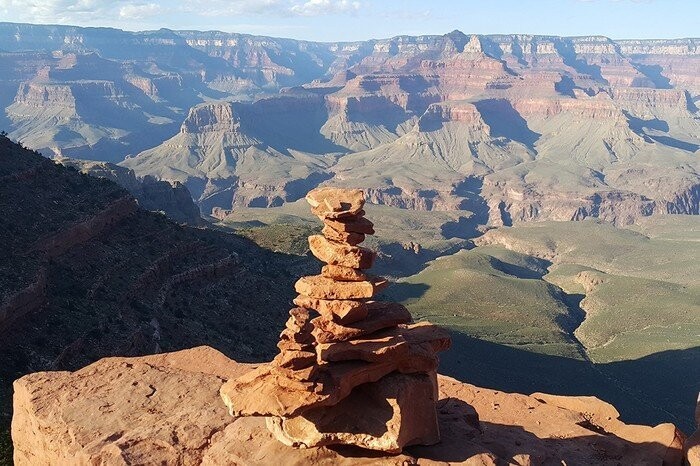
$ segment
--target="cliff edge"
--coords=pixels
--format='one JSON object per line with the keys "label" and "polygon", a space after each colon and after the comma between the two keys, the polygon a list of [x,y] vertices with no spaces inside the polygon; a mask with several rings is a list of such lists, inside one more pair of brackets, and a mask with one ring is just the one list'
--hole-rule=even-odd
{"label": "cliff edge", "polygon": [[593,397],[566,397],[541,394],[524,395],[494,391],[439,376],[438,417],[442,439],[439,444],[425,447],[410,447],[397,457],[345,447],[296,449],[281,444],[266,428],[264,417],[230,418],[218,393],[225,380],[239,377],[257,366],[237,363],[210,347],[199,347],[183,351],[136,358],[106,358],[75,372],[39,372],[22,377],[14,382],[14,415],[12,423],[12,436],[15,448],[14,461],[17,466],[40,464],[203,464],[207,465],[332,464],[434,465],[439,464],[520,464],[683,465],[683,436],[671,423],[653,427],[624,424],[614,407]]}

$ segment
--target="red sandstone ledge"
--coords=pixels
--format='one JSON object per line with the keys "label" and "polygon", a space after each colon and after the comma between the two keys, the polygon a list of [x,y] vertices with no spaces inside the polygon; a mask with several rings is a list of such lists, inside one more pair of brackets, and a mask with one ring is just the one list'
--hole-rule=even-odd
{"label": "red sandstone ledge", "polygon": [[[179,352],[135,358],[106,358],[76,372],[42,372],[25,376],[14,383],[14,412],[12,431],[16,466],[47,464],[100,465],[146,464],[211,465],[326,465],[375,464],[382,465],[497,464],[683,465],[683,436],[671,423],[653,427],[623,424],[613,406],[592,397],[566,397],[541,394],[526,395],[498,392],[439,376],[438,415],[442,441],[434,446],[408,448],[401,454],[393,456],[349,448],[319,448],[295,449],[282,444],[269,431],[262,417],[231,418],[219,395],[220,386],[227,380],[239,377],[257,366],[237,363],[210,347],[199,347]],[[685,444],[691,450],[688,457],[697,459],[698,445]]]}

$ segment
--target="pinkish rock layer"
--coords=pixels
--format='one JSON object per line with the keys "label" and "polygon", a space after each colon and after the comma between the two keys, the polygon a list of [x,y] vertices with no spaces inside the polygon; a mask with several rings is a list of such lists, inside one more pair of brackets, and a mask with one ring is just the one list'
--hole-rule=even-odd
{"label": "pinkish rock layer", "polygon": [[434,374],[417,374],[413,375],[391,374],[377,382],[359,386],[347,397],[334,406],[312,410],[291,419],[275,418],[267,418],[267,424],[272,433],[282,442],[290,446],[307,448],[328,445],[353,445],[372,450],[377,450],[392,453],[400,453],[404,447],[416,444],[423,445],[431,445],[439,442],[436,408]]}
{"label": "pinkish rock layer", "polygon": [[135,358],[106,358],[76,372],[46,372],[27,375],[15,382],[12,434],[15,449],[14,460],[17,466],[44,464],[100,464],[105,466],[131,464],[231,465],[310,464],[354,465],[359,464],[393,465],[480,464],[590,464],[615,466],[621,464],[683,464],[683,436],[670,423],[652,427],[626,424],[620,421],[614,407],[593,397],[565,397],[537,394],[530,396],[499,392],[467,384],[438,375],[439,395],[437,416],[443,438],[439,444],[425,447],[410,447],[402,455],[390,456],[326,448],[293,449],[278,441],[266,427],[264,418],[254,417],[230,419],[217,394],[222,380],[235,378],[251,370],[255,366],[236,363],[212,348],[200,347],[174,353]]}

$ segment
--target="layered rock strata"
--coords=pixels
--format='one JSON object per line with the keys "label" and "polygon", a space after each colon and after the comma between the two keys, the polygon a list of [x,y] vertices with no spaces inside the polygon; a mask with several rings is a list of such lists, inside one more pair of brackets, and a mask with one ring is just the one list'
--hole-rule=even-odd
{"label": "layered rock strata", "polygon": [[450,337],[445,331],[426,322],[414,324],[407,309],[398,303],[374,301],[375,295],[388,284],[387,280],[366,274],[376,258],[375,252],[359,246],[366,236],[374,233],[373,224],[364,217],[364,192],[320,187],[306,196],[312,210],[324,223],[323,234],[309,237],[310,249],[317,258],[326,263],[320,275],[303,277],[295,285],[298,295],[278,345],[280,352],[273,361],[224,384],[220,394],[233,416],[265,416],[268,429],[283,443],[295,447],[318,447],[328,445],[351,445],[397,454],[406,446],[435,444],[440,439],[436,412],[437,390],[437,353],[450,347]]}

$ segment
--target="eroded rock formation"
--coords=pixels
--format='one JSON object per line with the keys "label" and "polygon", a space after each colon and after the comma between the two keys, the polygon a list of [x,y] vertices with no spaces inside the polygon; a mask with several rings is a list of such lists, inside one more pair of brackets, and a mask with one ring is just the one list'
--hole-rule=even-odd
{"label": "eroded rock formation", "polygon": [[[437,417],[442,435],[441,442],[433,446],[411,447],[396,456],[323,447],[303,449],[290,448],[277,440],[261,417],[230,418],[220,400],[218,392],[222,379],[235,379],[256,370],[253,365],[239,364],[210,347],[199,347],[184,351],[136,358],[107,358],[75,372],[44,372],[27,375],[15,382],[12,434],[15,448],[14,461],[17,466],[44,464],[103,465],[145,464],[220,465],[243,464],[247,465],[370,464],[376,465],[519,464],[592,464],[610,466],[625,464],[661,464],[674,466],[683,464],[683,436],[670,423],[653,427],[624,424],[613,406],[592,397],[564,397],[541,394],[525,395],[500,392],[463,383],[438,375],[439,399],[437,406]],[[390,380],[418,378],[422,375],[392,376]],[[362,397],[363,403],[376,403],[377,397]],[[367,396],[384,395],[372,388]]]}
{"label": "eroded rock formation", "polygon": [[327,445],[353,445],[368,449],[399,454],[407,445],[429,445],[437,443],[440,437],[436,411],[436,386],[437,352],[449,348],[450,338],[446,331],[425,322],[412,325],[410,312],[402,305],[371,300],[388,282],[384,279],[367,275],[365,271],[374,264],[375,252],[357,245],[374,232],[373,224],[364,217],[364,192],[320,187],[306,196],[314,212],[324,223],[323,235],[309,236],[310,251],[325,264],[320,275],[301,278],[295,285],[298,296],[278,345],[280,352],[271,364],[261,366],[242,377],[227,382],[221,389],[221,395],[233,416],[264,416],[269,430],[283,443],[295,447],[317,447]]}

